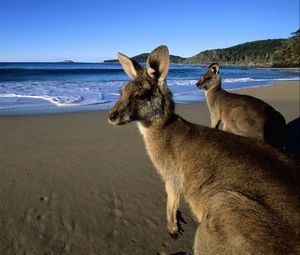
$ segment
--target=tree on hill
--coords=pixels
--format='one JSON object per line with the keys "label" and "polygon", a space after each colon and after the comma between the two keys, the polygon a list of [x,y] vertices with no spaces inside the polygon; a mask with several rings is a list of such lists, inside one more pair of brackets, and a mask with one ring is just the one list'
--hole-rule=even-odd
{"label": "tree on hill", "polygon": [[193,57],[187,59],[185,62],[188,63],[208,64],[214,62],[218,62],[223,65],[227,65],[264,66],[268,66],[272,65],[273,61],[272,57],[275,51],[282,47],[286,39],[271,39],[269,40],[263,40],[245,43],[233,46],[228,48],[222,49],[209,50],[201,52]]}
{"label": "tree on hill", "polygon": [[291,37],[285,42],[281,48],[274,53],[273,61],[274,60],[273,66],[278,67],[299,67],[300,65],[300,29],[299,29],[295,32],[293,32]]}
{"label": "tree on hill", "polygon": [[294,36],[300,36],[300,29],[298,29],[298,30],[292,33],[290,33]]}

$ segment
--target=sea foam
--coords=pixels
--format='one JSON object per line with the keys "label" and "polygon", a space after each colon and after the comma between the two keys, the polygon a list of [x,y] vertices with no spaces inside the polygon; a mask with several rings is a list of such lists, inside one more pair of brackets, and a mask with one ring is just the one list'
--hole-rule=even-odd
{"label": "sea foam", "polygon": [[[119,64],[85,64],[77,63],[73,64],[35,63],[0,63],[0,109],[32,108],[52,105],[61,109],[65,107],[77,107],[95,105],[106,105],[108,107],[119,99],[119,90],[129,79]],[[252,69],[244,69],[225,67],[221,70],[223,87],[228,90],[270,85],[273,81],[288,80],[299,80],[299,76],[293,72],[286,70]],[[205,100],[204,92],[195,86],[201,75],[206,71],[206,67],[194,65],[172,65],[168,74],[167,83],[174,96],[175,103],[186,103]]]}

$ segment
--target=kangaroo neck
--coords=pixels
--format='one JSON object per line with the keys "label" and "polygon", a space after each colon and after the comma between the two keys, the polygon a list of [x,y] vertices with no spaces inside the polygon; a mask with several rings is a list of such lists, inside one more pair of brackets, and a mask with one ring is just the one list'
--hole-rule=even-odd
{"label": "kangaroo neck", "polygon": [[208,89],[210,90],[205,90],[205,94],[208,102],[209,104],[213,103],[218,96],[224,93],[224,91],[221,87],[221,85],[218,86],[214,88]]}
{"label": "kangaroo neck", "polygon": [[170,124],[177,120],[179,116],[173,112],[168,116],[152,121],[138,121],[137,125],[142,135],[146,138],[147,134],[156,134],[154,133],[160,134],[162,130],[166,129]]}

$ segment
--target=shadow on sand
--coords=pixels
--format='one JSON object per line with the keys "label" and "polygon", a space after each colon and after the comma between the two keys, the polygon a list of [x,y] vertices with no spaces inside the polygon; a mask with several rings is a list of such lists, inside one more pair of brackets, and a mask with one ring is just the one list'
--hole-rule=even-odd
{"label": "shadow on sand", "polygon": [[285,150],[288,154],[298,159],[300,159],[300,117],[296,119],[295,119],[287,124],[288,134],[288,138]]}

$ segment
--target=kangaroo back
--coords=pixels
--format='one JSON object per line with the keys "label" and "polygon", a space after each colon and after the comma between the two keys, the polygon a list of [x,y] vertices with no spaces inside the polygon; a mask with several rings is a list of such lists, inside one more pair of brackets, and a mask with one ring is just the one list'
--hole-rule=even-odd
{"label": "kangaroo back", "polygon": [[205,93],[211,116],[211,127],[218,128],[219,123],[222,122],[224,130],[235,134],[255,138],[266,142],[277,148],[281,148],[285,145],[287,133],[285,120],[283,116],[272,107],[260,99],[245,95],[241,95],[227,92],[221,88],[221,78],[219,70],[219,65],[216,63],[212,63],[209,67],[206,73],[202,75],[197,83],[197,87],[205,89]]}

